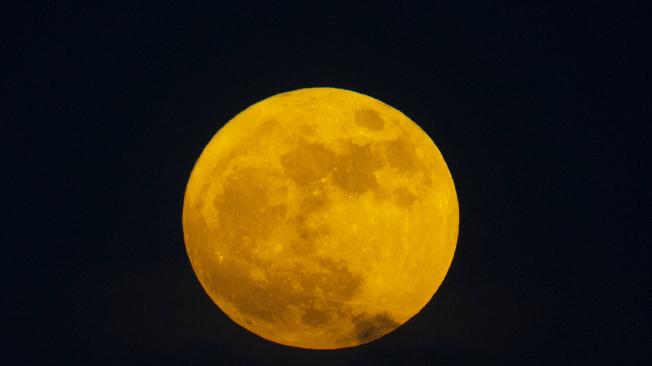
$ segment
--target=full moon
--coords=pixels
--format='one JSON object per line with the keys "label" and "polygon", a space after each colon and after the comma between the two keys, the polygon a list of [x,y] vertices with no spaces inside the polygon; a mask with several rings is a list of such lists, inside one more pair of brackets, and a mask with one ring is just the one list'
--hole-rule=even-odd
{"label": "full moon", "polygon": [[252,105],[237,115],[218,131],[202,152],[190,175],[183,203],[183,225],[186,250],[199,281],[214,303],[233,321],[265,339],[288,346],[315,349],[333,349],[356,346],[376,340],[408,321],[428,303],[442,282],[452,261],[457,241],[459,217],[458,202],[451,174],[440,152],[428,135],[406,115],[377,99],[351,91],[333,88],[305,88],[275,95]]}

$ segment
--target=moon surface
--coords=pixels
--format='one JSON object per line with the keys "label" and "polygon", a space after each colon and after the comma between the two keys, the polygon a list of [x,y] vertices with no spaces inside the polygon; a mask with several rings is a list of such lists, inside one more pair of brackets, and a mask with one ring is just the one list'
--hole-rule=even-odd
{"label": "moon surface", "polygon": [[368,343],[392,331],[418,313],[430,300],[444,279],[453,258],[458,234],[459,210],[453,180],[441,153],[425,132],[404,114],[379,100],[351,91],[332,88],[308,88],[278,94],[248,107],[220,129],[205,148],[193,169],[186,190],[183,208],[183,228],[187,252],[194,270],[205,291],[224,313],[239,325],[264,338],[284,345],[314,349],[336,349]]}

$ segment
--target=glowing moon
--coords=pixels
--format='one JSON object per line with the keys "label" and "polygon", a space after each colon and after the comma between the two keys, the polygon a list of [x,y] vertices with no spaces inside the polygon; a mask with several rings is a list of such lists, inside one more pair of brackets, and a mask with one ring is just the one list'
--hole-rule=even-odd
{"label": "glowing moon", "polygon": [[236,323],[266,339],[289,346],[318,349],[331,349],[355,346],[380,338],[407,321],[425,306],[442,282],[452,261],[458,233],[458,203],[452,178],[443,157],[431,139],[412,121],[396,109],[368,96],[346,90],[330,88],[307,88],[279,94],[252,105],[228,122],[213,138],[199,157],[188,182],[183,209],[183,224],[186,249],[197,277],[212,300]]}

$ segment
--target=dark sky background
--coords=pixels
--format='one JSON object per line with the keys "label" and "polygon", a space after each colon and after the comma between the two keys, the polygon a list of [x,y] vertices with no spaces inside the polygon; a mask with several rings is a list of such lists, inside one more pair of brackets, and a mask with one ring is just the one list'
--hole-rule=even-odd
{"label": "dark sky background", "polygon": [[[567,5],[454,1],[392,6],[349,4],[342,8],[271,5],[265,8],[235,1],[228,8],[195,4],[173,7],[71,5],[51,3],[4,12],[9,40],[0,47],[10,65],[3,70],[3,90],[10,96],[3,136],[5,222],[2,265],[7,285],[2,303],[9,306],[3,364],[248,364],[374,365],[541,364],[649,364],[651,333],[650,321],[649,200],[650,180],[639,175],[650,170],[649,134],[643,133],[649,106],[649,36],[645,36],[646,13],[633,1],[620,1],[608,6]],[[352,349],[319,352],[290,348],[265,341],[230,321],[203,292],[186,257],[181,224],[182,199],[188,176],[203,147],[223,124],[250,104],[283,91],[312,86],[343,87],[378,98],[409,115],[435,140],[453,173],[462,213],[458,248],[449,274],[433,300],[407,324],[376,342]]]}

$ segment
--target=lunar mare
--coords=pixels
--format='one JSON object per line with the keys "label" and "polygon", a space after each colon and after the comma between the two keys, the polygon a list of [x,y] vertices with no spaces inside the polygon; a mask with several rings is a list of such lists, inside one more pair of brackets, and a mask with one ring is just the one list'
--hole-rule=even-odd
{"label": "lunar mare", "polygon": [[275,95],[251,106],[233,118],[210,141],[194,166],[186,190],[183,209],[183,228],[187,252],[196,275],[210,298],[235,322],[259,336],[284,345],[316,349],[331,349],[356,346],[379,338],[406,322],[426,305],[442,282],[452,261],[458,234],[458,204],[452,177],[441,154],[431,139],[409,118],[397,110],[371,97],[350,91],[331,88],[307,88]]}

